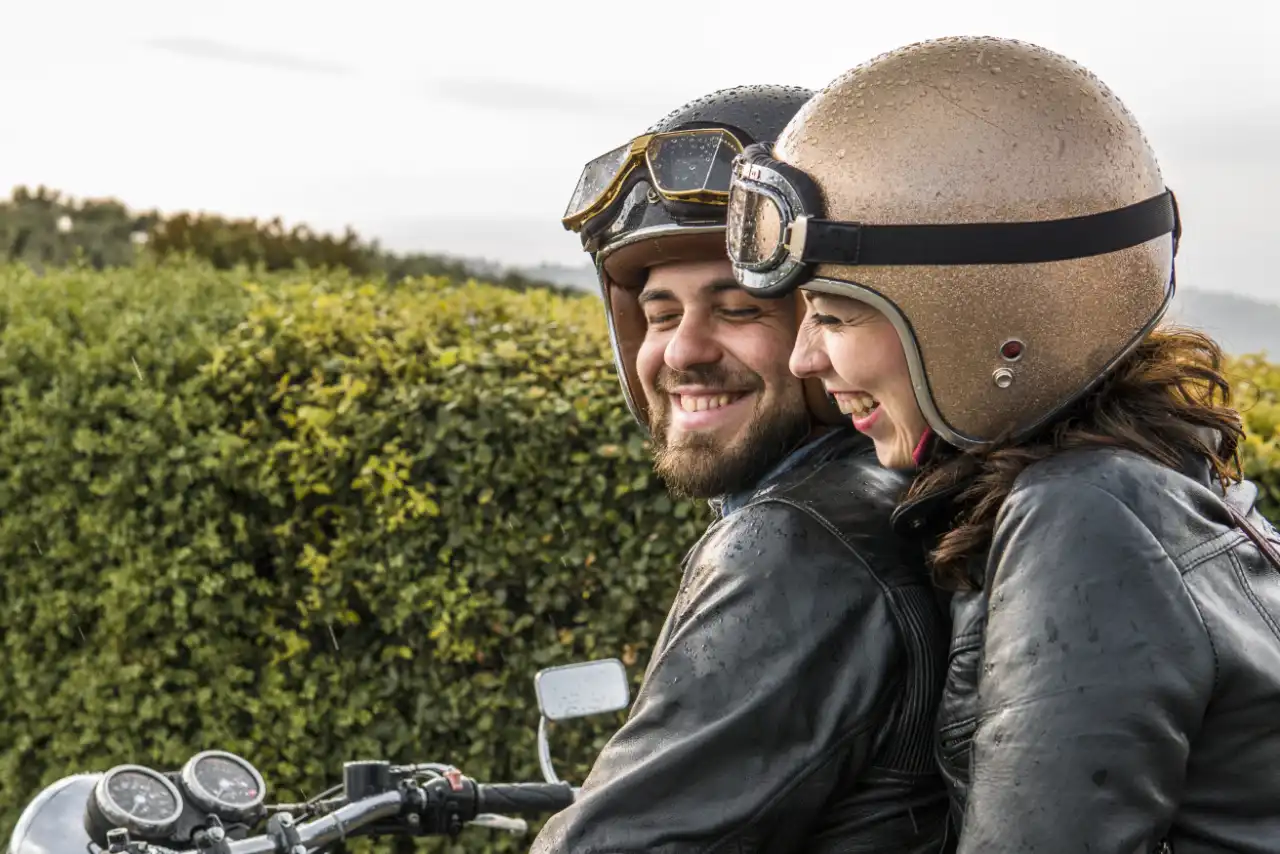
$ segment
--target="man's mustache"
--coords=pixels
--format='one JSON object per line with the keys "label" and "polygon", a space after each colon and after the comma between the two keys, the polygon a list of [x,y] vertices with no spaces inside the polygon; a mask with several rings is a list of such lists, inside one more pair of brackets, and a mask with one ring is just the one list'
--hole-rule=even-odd
{"label": "man's mustache", "polygon": [[672,394],[677,387],[690,385],[743,392],[759,390],[763,385],[761,378],[754,373],[730,371],[717,364],[695,366],[687,370],[676,371],[665,367],[661,368],[655,380],[655,389],[665,393]]}

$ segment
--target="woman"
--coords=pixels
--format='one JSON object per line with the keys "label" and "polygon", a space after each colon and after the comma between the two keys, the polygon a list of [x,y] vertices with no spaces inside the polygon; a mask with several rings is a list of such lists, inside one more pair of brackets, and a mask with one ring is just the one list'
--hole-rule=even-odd
{"label": "woman", "polygon": [[950,788],[960,852],[1280,852],[1280,540],[1254,508],[1257,489],[1239,477],[1235,451],[1242,434],[1216,344],[1200,334],[1157,327],[1173,293],[1173,260],[1180,231],[1176,206],[1138,124],[1101,82],[1069,60],[1034,46],[1000,39],[956,38],[905,47],[851,70],[809,101],[772,147],[754,145],[735,163],[728,242],[737,280],[753,293],[780,296],[803,287],[809,311],[790,364],[798,376],[819,378],[857,427],[873,438],[882,465],[916,471],[911,493],[895,516],[905,529],[931,538],[934,576],[953,592],[951,655],[935,747]]}

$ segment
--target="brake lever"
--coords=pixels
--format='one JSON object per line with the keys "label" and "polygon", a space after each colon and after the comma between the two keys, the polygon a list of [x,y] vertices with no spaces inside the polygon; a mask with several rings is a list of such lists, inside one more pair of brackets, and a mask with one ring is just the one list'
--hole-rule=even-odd
{"label": "brake lever", "polygon": [[496,830],[503,830],[515,835],[523,835],[528,833],[528,823],[522,819],[509,817],[496,814],[478,814],[469,824]]}

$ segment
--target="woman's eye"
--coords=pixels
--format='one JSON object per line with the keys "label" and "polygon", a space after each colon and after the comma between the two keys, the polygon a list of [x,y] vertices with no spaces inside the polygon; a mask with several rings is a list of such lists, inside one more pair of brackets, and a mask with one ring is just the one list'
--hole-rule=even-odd
{"label": "woman's eye", "polygon": [[840,319],[832,315],[817,313],[812,313],[810,321],[814,326],[832,326],[841,323]]}

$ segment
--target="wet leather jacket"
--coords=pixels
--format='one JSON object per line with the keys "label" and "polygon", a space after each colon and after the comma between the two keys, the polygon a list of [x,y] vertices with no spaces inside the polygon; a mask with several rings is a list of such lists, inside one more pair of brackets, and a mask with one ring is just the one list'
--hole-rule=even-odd
{"label": "wet leather jacket", "polygon": [[531,851],[588,854],[719,852],[938,852],[946,834],[947,797],[930,750],[948,637],[944,609],[927,575],[918,543],[894,538],[889,518],[906,481],[878,466],[870,442],[849,429],[830,432],[800,449],[751,493],[719,501],[721,514],[685,558],[683,579],[627,721],[602,750],[574,806],[548,820]]}
{"label": "wet leather jacket", "polygon": [[[1229,506],[1243,516],[1263,540],[1280,547],[1275,530],[1253,509],[1258,489],[1248,481],[1227,490],[1211,486],[1209,465],[1203,459],[1179,472],[1127,451],[1092,449],[1065,453],[1030,466],[1020,475],[999,516],[990,553],[971,573],[984,589],[952,598],[953,639],[935,749],[952,793],[953,815],[962,828],[958,850],[964,854],[1115,852],[1280,852],[1280,572],[1233,518]],[[903,506],[894,523],[926,531],[940,515],[936,503]]]}

